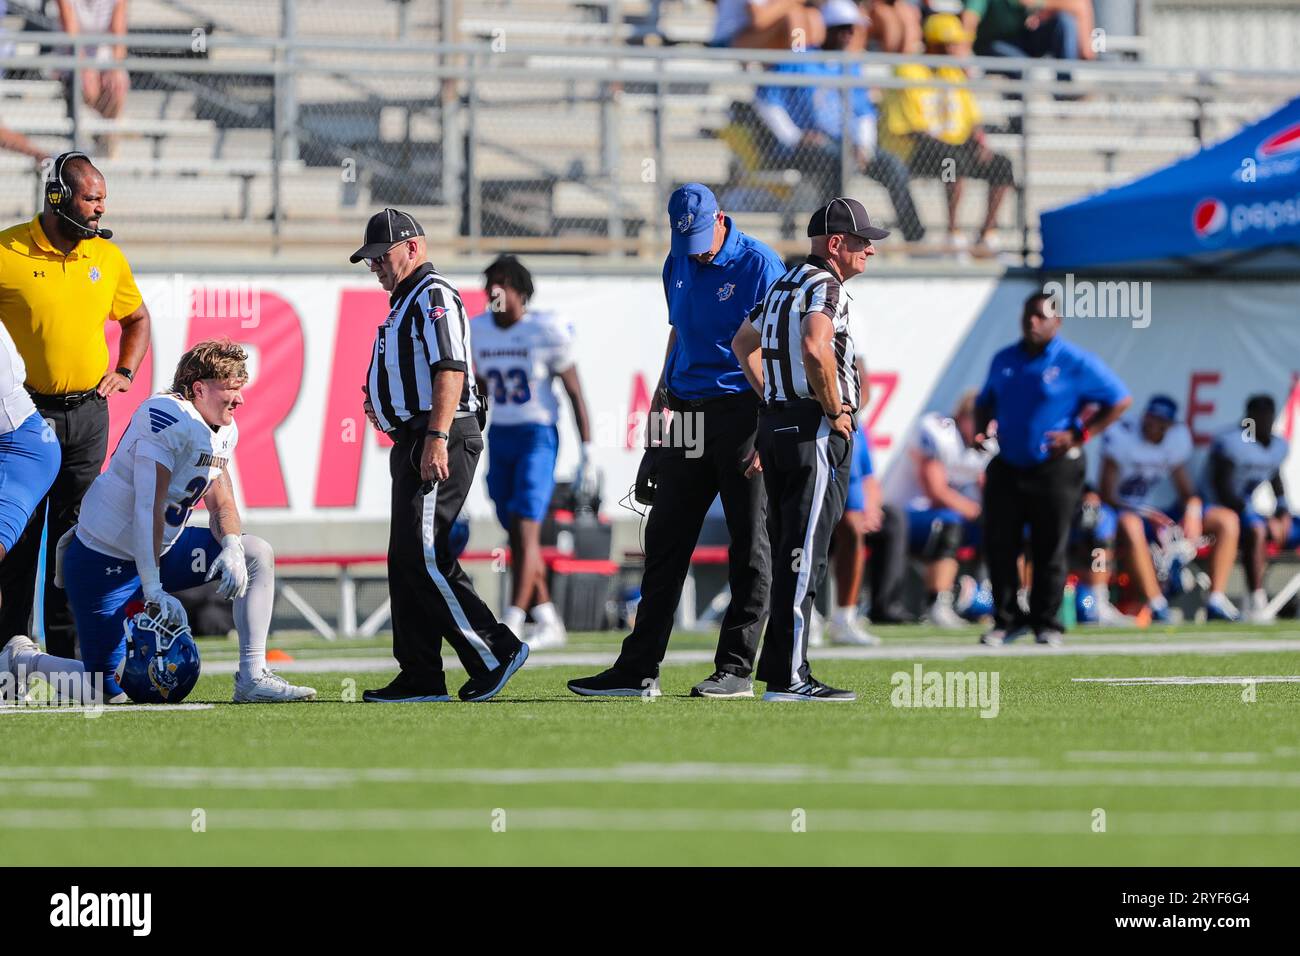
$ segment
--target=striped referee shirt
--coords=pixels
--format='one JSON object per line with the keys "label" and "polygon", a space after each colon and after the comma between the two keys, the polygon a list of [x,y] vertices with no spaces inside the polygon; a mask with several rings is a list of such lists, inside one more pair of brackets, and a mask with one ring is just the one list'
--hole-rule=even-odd
{"label": "striped referee shirt", "polygon": [[442,369],[467,373],[456,414],[477,412],[480,403],[469,368],[471,351],[469,320],[457,290],[429,264],[425,262],[395,288],[390,296],[390,313],[377,330],[365,389],[381,426],[386,433],[418,414],[432,408],[433,376]]}
{"label": "striped referee shirt", "polygon": [[770,287],[764,299],[750,315],[750,322],[759,330],[764,378],[765,399],[769,402],[802,399],[817,399],[808,382],[802,353],[802,321],[803,317],[820,311],[830,319],[834,330],[832,338],[840,398],[856,412],[860,402],[860,387],[856,372],[854,345],[848,323],[848,297],[841,282],[824,259],[809,255],[805,260],[789,270]]}

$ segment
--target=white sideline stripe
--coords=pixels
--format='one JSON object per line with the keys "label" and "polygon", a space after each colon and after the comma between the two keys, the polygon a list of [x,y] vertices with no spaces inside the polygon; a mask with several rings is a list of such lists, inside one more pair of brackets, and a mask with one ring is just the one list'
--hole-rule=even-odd
{"label": "white sideline stripe", "polygon": [[1263,676],[1229,676],[1212,675],[1208,676],[1178,676],[1071,678],[1072,682],[1082,682],[1102,683],[1120,686],[1185,685],[1215,684],[1276,683],[1300,683],[1300,675],[1281,676],[1277,675]]}
{"label": "white sideline stripe", "polygon": [[1220,764],[1235,765],[1256,764],[1269,757],[1257,752],[1206,752],[1202,751],[1186,752],[1152,751],[1069,751],[1064,756],[1066,761],[1086,763],[1121,763]]}
{"label": "white sideline stripe", "polygon": [[[1154,656],[1175,654],[1214,655],[1237,653],[1300,651],[1300,639],[1254,639],[1215,641],[1184,641],[1165,643],[1124,642],[1103,644],[1073,643],[1057,649],[1031,643],[992,648],[975,645],[973,639],[970,645],[889,644],[878,647],[834,647],[809,650],[810,660],[935,660],[994,659],[1016,657],[1097,656]],[[360,656],[304,659],[275,664],[274,670],[303,673],[344,672],[362,673],[396,671],[397,664],[390,656]],[[554,666],[608,667],[617,653],[612,649],[607,652],[540,652],[529,657],[529,670]],[[714,650],[669,650],[664,665],[712,663],[715,656]],[[234,674],[237,670],[237,660],[204,662],[203,671],[210,674]],[[464,669],[455,656],[442,659],[446,670]]]}
{"label": "white sideline stripe", "polygon": [[214,705],[210,703],[180,703],[178,704],[152,704],[108,705],[98,708],[75,706],[52,706],[32,705],[18,706],[10,705],[0,706],[0,715],[29,714],[70,714],[84,717],[88,714],[128,714],[144,712],[160,712],[177,713],[207,710],[213,709]]}
{"label": "white sideline stripe", "polygon": [[[988,833],[1077,835],[1082,839],[1094,839],[1091,811],[989,810],[813,810],[806,815],[807,832],[984,834]],[[612,810],[582,807],[507,809],[504,821],[508,831],[521,830],[660,832],[718,831],[791,833],[793,817],[789,809],[746,811],[688,808],[645,810]],[[479,808],[431,810],[387,809],[324,810],[317,808],[208,810],[205,823],[209,831],[236,830],[319,832],[449,830],[492,832],[493,810]],[[1113,836],[1194,836],[1287,835],[1300,833],[1300,812],[1223,811],[1219,812],[1109,813],[1106,831]],[[192,821],[191,810],[125,807],[88,810],[10,810],[0,817],[0,829],[190,831]]]}
{"label": "white sideline stripe", "polygon": [[526,786],[543,784],[780,785],[948,787],[999,786],[1046,789],[1065,787],[1110,787],[1122,789],[1156,787],[1300,789],[1300,770],[1229,769],[1041,768],[915,767],[893,766],[885,762],[843,769],[803,765],[773,765],[690,763],[662,764],[624,764],[611,767],[525,768],[399,768],[233,767],[15,766],[4,770],[9,779],[102,782],[146,782],[149,789],[321,790],[377,784]]}

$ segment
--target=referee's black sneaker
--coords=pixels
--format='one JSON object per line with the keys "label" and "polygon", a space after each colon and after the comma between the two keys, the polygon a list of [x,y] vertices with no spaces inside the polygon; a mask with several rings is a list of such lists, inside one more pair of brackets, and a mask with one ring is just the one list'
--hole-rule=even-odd
{"label": "referee's black sneaker", "polygon": [[419,683],[404,673],[400,672],[385,688],[363,691],[362,702],[387,703],[451,702],[445,685],[437,686]]}
{"label": "referee's black sneaker", "polygon": [[460,700],[467,702],[481,702],[489,700],[498,694],[517,670],[523,665],[529,654],[529,646],[520,641],[515,651],[495,668],[478,678],[472,678],[461,687],[458,693]]}
{"label": "referee's black sneaker", "polygon": [[661,697],[658,677],[635,678],[611,668],[591,677],[575,679],[567,682],[568,689],[577,695],[591,697]]}
{"label": "referee's black sneaker", "polygon": [[846,702],[857,701],[856,692],[833,688],[810,676],[807,681],[791,686],[784,687],[769,683],[762,699],[771,702],[792,702],[815,701]]}

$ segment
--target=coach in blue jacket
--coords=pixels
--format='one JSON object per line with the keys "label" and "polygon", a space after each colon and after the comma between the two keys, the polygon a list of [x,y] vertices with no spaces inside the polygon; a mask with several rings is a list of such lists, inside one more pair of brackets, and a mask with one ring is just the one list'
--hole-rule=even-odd
{"label": "coach in blue jacket", "polygon": [[[983,504],[984,538],[995,607],[995,625],[980,641],[995,646],[1033,632],[1038,643],[1060,645],[1063,636],[1059,616],[1065,579],[1068,532],[1082,493],[1085,468],[1082,444],[1122,416],[1133,400],[1122,382],[1097,356],[1059,337],[1061,321],[1051,296],[1040,292],[1026,298],[1021,317],[1022,340],[995,354],[985,384],[976,401],[977,441],[982,443],[995,419],[999,454],[987,466]],[[1028,617],[1018,608],[1018,560],[1028,527],[1032,582]],[[1081,414],[1091,405],[1096,411],[1086,422]]]}
{"label": "coach in blue jacket", "polygon": [[[597,676],[569,681],[569,690],[584,696],[657,696],[658,672],[667,648],[675,612],[705,516],[714,499],[720,495],[730,537],[729,570],[731,602],[723,619],[713,675],[694,687],[692,696],[752,697],[751,677],[766,609],[770,578],[764,490],[754,447],[761,401],[749,386],[730,347],[739,326],[786,270],[774,250],[746,235],[720,209],[712,191],[696,182],[678,188],[669,200],[668,211],[672,240],[663,275],[670,330],[665,362],[651,408],[648,447],[658,444],[657,489],[646,527],[645,566],[636,623],[613,667]],[[663,408],[671,409],[672,426],[660,428]]]}

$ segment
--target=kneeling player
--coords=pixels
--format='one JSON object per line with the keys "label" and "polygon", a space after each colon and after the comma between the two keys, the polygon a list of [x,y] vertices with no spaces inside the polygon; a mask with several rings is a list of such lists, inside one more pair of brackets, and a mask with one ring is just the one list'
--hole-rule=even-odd
{"label": "kneeling player", "polygon": [[513,594],[502,620],[516,635],[523,635],[526,615],[531,609],[537,628],[526,640],[534,648],[562,646],[567,640],[564,625],[550,600],[540,543],[540,527],[551,501],[558,444],[558,408],[553,379],[559,379],[570,399],[581,444],[576,486],[592,496],[595,476],[590,457],[590,424],[574,361],[571,336],[551,316],[527,310],[534,288],[531,274],[514,256],[500,256],[484,272],[490,311],[474,320],[472,327],[473,358],[480,393],[489,395],[491,423],[487,435],[488,470],[487,485],[501,524],[508,533],[512,557]]}
{"label": "kneeling player", "polygon": [[[1151,621],[1169,621],[1168,602],[1159,584],[1149,542],[1179,527],[1187,542],[1198,543],[1204,533],[1213,538],[1210,560],[1211,585],[1206,608],[1209,619],[1236,620],[1239,614],[1223,593],[1237,549],[1238,523],[1236,515],[1220,505],[1204,509],[1201,497],[1197,495],[1186,467],[1194,449],[1188,428],[1177,420],[1177,404],[1170,396],[1153,395],[1139,424],[1123,420],[1104,434],[1100,497],[1118,513],[1117,541],[1127,555],[1129,567],[1145,599]],[[1153,492],[1167,479],[1171,480],[1179,497],[1180,507],[1166,511],[1152,505]]]}
{"label": "kneeling player", "polygon": [[983,449],[975,446],[975,391],[963,394],[951,418],[933,412],[925,414],[918,423],[915,445],[910,451],[916,471],[914,491],[907,503],[909,551],[924,561],[929,623],[949,629],[966,624],[954,608],[954,590],[958,569],[957,551],[964,546],[979,547],[983,473],[997,449],[988,442]]}
{"label": "kneeling player", "polygon": [[[123,703],[127,697],[113,676],[126,651],[123,625],[130,602],[142,599],[164,623],[184,625],[184,607],[170,592],[189,589],[220,575],[218,594],[233,601],[239,641],[239,668],[233,698],[236,703],[294,701],[315,698],[315,689],[291,685],[265,667],[265,650],[274,599],[274,557],[268,542],[242,532],[227,468],[238,437],[233,413],[242,403],[241,389],[247,380],[245,350],[227,340],[201,342],[180,358],[171,390],[148,399],[138,408],[104,472],[94,481],[84,500],[78,525],[62,541],[61,571],[81,643],[83,662],[60,659],[42,661],[42,666],[68,674],[84,671],[102,678],[106,702]],[[208,508],[210,529],[185,527],[192,508],[202,499]]]}

